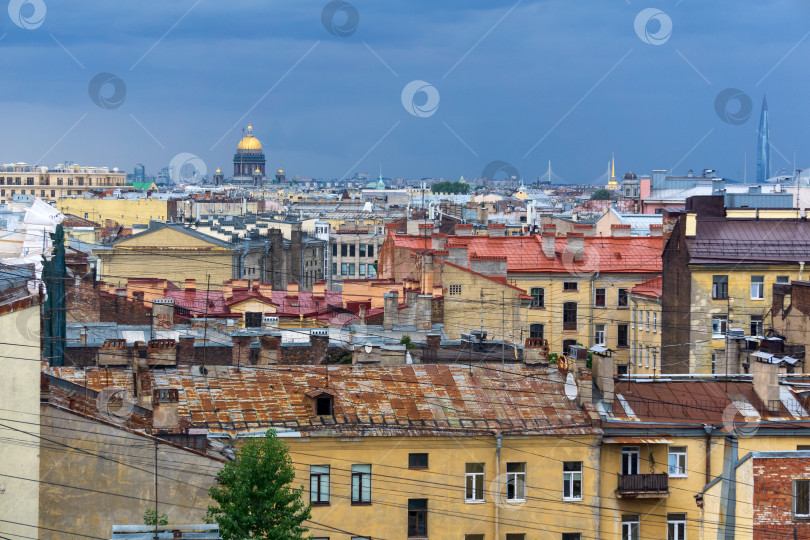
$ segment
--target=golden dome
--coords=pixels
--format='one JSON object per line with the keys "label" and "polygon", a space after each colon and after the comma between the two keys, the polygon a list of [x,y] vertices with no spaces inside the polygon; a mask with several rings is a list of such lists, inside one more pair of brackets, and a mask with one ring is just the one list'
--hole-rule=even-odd
{"label": "golden dome", "polygon": [[247,135],[239,141],[237,149],[242,150],[261,151],[262,147],[260,141],[253,136],[253,130],[252,125],[249,125],[247,129]]}
{"label": "golden dome", "polygon": [[278,174],[283,174],[284,172],[281,168],[278,170]]}
{"label": "golden dome", "polygon": [[217,175],[218,174],[221,173],[221,169],[218,167],[216,170]]}
{"label": "golden dome", "polygon": [[261,171],[258,166],[257,166],[255,170],[254,169],[254,174],[261,174]]}

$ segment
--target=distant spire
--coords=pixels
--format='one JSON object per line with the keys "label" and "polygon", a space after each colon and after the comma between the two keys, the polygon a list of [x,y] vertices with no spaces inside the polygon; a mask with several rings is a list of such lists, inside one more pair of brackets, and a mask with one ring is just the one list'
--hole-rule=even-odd
{"label": "distant spire", "polygon": [[615,179],[615,153],[612,154],[611,165],[611,179]]}
{"label": "distant spire", "polygon": [[767,98],[763,94],[763,99],[759,127],[757,135],[757,182],[765,182],[770,176],[770,154],[769,131],[769,120]]}

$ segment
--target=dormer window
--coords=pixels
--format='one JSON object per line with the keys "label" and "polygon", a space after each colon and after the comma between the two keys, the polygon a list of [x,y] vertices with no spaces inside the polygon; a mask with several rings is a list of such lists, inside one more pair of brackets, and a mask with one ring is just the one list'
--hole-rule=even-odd
{"label": "dormer window", "polygon": [[311,390],[306,393],[312,412],[314,416],[334,416],[334,395],[326,390],[317,390]]}

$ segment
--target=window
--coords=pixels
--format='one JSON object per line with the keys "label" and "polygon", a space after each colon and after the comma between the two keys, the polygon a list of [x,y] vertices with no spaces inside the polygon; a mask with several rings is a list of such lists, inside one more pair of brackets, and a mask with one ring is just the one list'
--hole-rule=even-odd
{"label": "window", "polygon": [[428,537],[427,526],[427,507],[428,503],[427,499],[408,499],[408,537]]}
{"label": "window", "polygon": [[582,500],[582,462],[563,462],[563,500]]}
{"label": "window", "polygon": [[368,247],[368,257],[373,257],[374,255],[374,246],[373,244],[369,244]]}
{"label": "window", "polygon": [[727,329],[727,319],[725,315],[713,315],[712,318],[712,331],[713,337],[722,337],[726,335]]}
{"label": "window", "polygon": [[261,328],[262,324],[262,312],[245,312],[245,328]]}
{"label": "window", "polygon": [[751,299],[764,299],[764,276],[751,276]]}
{"label": "window", "polygon": [[563,305],[563,330],[577,330],[577,303],[573,302],[565,302]]}
{"label": "window", "polygon": [[628,307],[629,304],[628,299],[628,289],[619,288],[618,291],[618,301],[617,303],[618,307]]}
{"label": "window", "polygon": [[506,480],[506,497],[507,501],[526,501],[526,462],[518,462],[516,463],[507,463],[506,468],[507,473]]}
{"label": "window", "polygon": [[581,540],[581,534],[579,533],[562,533],[562,540]]}
{"label": "window", "polygon": [[348,263],[341,263],[341,275],[347,275],[348,273]]}
{"label": "window", "polygon": [[594,302],[595,307],[605,307],[606,303],[606,289],[602,288],[595,289]]}
{"label": "window", "polygon": [[428,468],[428,453],[410,453],[409,458],[408,467],[412,469],[424,469]]}
{"label": "window", "polygon": [[450,285],[449,288],[449,294],[452,295],[460,295],[461,293],[461,285]]}
{"label": "window", "polygon": [[776,283],[782,283],[786,284],[790,282],[790,277],[785,275],[786,276],[777,276],[776,279]]}
{"label": "window", "polygon": [[576,282],[563,282],[563,291],[577,291],[578,289],[578,283]]}
{"label": "window", "polygon": [[627,324],[619,324],[617,327],[617,347],[628,347],[629,345],[628,337],[629,333]]}
{"label": "window", "polygon": [[537,323],[530,325],[530,333],[529,337],[533,339],[544,339],[544,325]]}
{"label": "window", "polygon": [[639,540],[639,515],[622,515],[622,529],[621,540]]}
{"label": "window", "polygon": [[713,275],[712,296],[713,299],[728,299],[728,275]]}
{"label": "window", "polygon": [[333,398],[330,396],[326,396],[322,395],[321,397],[317,397],[315,400],[316,416],[333,416]]}
{"label": "window", "polygon": [[649,368],[650,364],[650,346],[645,346],[645,367]]}
{"label": "window", "polygon": [[658,329],[657,324],[657,312],[654,311],[652,314],[652,330],[653,332],[657,332]]}
{"label": "window", "polygon": [[337,263],[332,263],[332,273],[333,275],[337,275]]}
{"label": "window", "polygon": [[810,518],[810,479],[797,479],[793,481],[793,495],[794,503],[793,505],[794,517]]}
{"label": "window", "polygon": [[348,245],[346,244],[341,244],[341,255],[342,257],[346,257],[348,254]]}
{"label": "window", "polygon": [[352,465],[351,472],[351,500],[352,504],[371,504],[371,465]]}
{"label": "window", "polygon": [[330,467],[327,465],[310,466],[310,500],[313,505],[328,505],[330,493]]}
{"label": "window", "polygon": [[686,540],[686,514],[680,513],[676,514],[667,514],[667,540]]}
{"label": "window", "polygon": [[349,263],[349,275],[354,276],[355,274],[356,267],[355,263]]}
{"label": "window", "polygon": [[763,327],[763,316],[752,315],[750,318],[750,332],[752,336],[761,336],[764,334]]}
{"label": "window", "polygon": [[669,448],[669,452],[668,473],[670,477],[687,477],[687,448],[682,446],[674,446]]}
{"label": "window", "polygon": [[532,297],[531,307],[537,307],[541,308],[544,307],[544,288],[531,288],[530,293]]}
{"label": "window", "polygon": [[359,265],[359,275],[364,276],[365,276],[366,272],[366,264],[362,263],[360,264]]}
{"label": "window", "polygon": [[467,534],[464,536],[464,540],[485,540],[485,536],[482,534]]}
{"label": "window", "polygon": [[640,452],[638,447],[623,447],[621,452],[622,456],[622,475],[634,475],[639,474],[639,456]]}
{"label": "window", "polygon": [[646,322],[645,320],[645,330],[648,331],[650,330],[650,311],[646,310],[645,311],[644,310]]}
{"label": "window", "polygon": [[635,328],[637,321],[637,307],[634,306],[632,312],[631,322],[632,328]]}
{"label": "window", "polygon": [[359,256],[361,257],[365,257],[366,255],[366,244],[359,244]]}
{"label": "window", "polygon": [[337,256],[337,244],[332,244],[332,256],[335,257]]}
{"label": "window", "polygon": [[595,331],[594,332],[594,345],[605,345],[606,341],[606,335],[605,324],[595,324],[594,327]]}
{"label": "window", "polygon": [[506,540],[525,540],[525,534],[523,533],[508,533],[510,534],[506,534]]}
{"label": "window", "polygon": [[715,374],[716,372],[716,353],[712,353],[711,356],[711,374]]}
{"label": "window", "polygon": [[484,502],[484,463],[467,463],[465,467],[465,483],[466,487],[465,498],[466,502]]}
{"label": "window", "polygon": [[349,244],[349,256],[354,257],[356,254],[356,246],[355,244],[351,244],[350,246]]}

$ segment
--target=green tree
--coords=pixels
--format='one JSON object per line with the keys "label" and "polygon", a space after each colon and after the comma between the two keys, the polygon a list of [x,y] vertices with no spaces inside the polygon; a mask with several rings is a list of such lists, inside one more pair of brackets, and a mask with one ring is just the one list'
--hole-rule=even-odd
{"label": "green tree", "polygon": [[149,508],[145,510],[143,517],[144,524],[149,526],[160,525],[168,525],[168,518],[167,514],[158,514],[153,508]]}
{"label": "green tree", "polygon": [[591,200],[611,200],[613,197],[610,191],[604,188],[600,188],[595,191],[591,196]]}
{"label": "green tree", "polygon": [[307,529],[300,524],[311,517],[311,507],[304,504],[302,498],[303,486],[298,489],[292,488],[295,472],[286,444],[277,438],[274,430],[269,430],[264,438],[252,440],[244,445],[238,453],[236,461],[227,463],[217,475],[217,485],[209,489],[209,495],[218,505],[207,508],[206,523],[218,523],[223,540],[271,539],[278,540],[297,540],[307,538]]}
{"label": "green tree", "polygon": [[434,183],[431,187],[431,191],[434,193],[465,194],[469,193],[470,187],[469,185],[463,182],[458,182],[445,181]]}
{"label": "green tree", "polygon": [[402,336],[400,341],[399,344],[404,345],[406,346],[406,350],[413,349],[417,348],[417,344],[413,343],[412,338],[408,335],[407,334]]}

